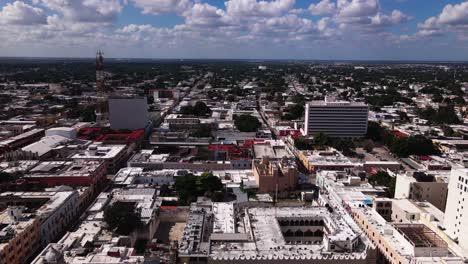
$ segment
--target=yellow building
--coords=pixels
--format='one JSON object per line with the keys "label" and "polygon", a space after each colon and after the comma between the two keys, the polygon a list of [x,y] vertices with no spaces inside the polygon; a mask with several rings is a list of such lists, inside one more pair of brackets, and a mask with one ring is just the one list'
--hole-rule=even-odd
{"label": "yellow building", "polygon": [[39,247],[40,222],[37,216],[30,214],[24,214],[19,207],[9,207],[0,213],[0,264],[16,264],[27,263]]}
{"label": "yellow building", "polygon": [[385,262],[392,264],[429,263],[461,263],[459,257],[453,255],[450,251],[446,242],[439,236],[424,224],[418,223],[394,223],[388,222],[375,211],[368,208],[352,208],[352,215],[355,221],[369,238],[378,248],[381,254],[378,259],[378,263]]}

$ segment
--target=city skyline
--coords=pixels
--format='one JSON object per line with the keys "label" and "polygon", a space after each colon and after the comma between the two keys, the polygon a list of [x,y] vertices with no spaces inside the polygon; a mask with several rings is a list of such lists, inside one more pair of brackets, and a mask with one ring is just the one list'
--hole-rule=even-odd
{"label": "city skyline", "polygon": [[467,61],[468,57],[468,1],[374,0],[315,0],[311,1],[293,0],[260,1],[252,0],[205,0],[201,1],[177,0],[148,1],[142,0],[102,0],[68,1],[49,0],[9,1],[1,0],[0,5],[0,37],[2,41],[0,57],[92,57],[91,50],[104,49],[108,58],[163,58],[252,59],[372,60]]}

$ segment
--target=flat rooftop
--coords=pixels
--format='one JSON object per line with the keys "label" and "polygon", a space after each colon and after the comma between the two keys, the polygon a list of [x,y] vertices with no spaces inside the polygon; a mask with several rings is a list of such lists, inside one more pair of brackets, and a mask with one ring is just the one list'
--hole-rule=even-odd
{"label": "flat rooftop", "polygon": [[441,238],[433,231],[429,228],[422,224],[421,225],[403,224],[394,224],[395,228],[406,238],[412,243],[414,247],[418,248],[419,247],[428,247],[435,248],[433,247],[442,248],[447,248],[447,243]]}
{"label": "flat rooftop", "polygon": [[293,154],[289,152],[287,148],[285,143],[283,141],[267,140],[267,141],[259,143],[255,143],[253,146],[254,157],[257,158],[268,157],[273,158],[280,159],[284,157],[290,158],[293,157]]}
{"label": "flat rooftop", "polygon": [[73,159],[112,159],[119,155],[119,154],[125,150],[126,146],[127,145],[106,145],[98,144],[96,145],[90,145],[87,149],[76,154],[71,157]]}
{"label": "flat rooftop", "polygon": [[141,167],[127,167],[119,170],[112,180],[114,184],[118,184],[127,185],[135,183],[135,180],[138,180],[140,178],[153,178],[153,180],[159,178],[161,179],[166,178],[168,182],[173,180],[177,172],[176,170],[153,170],[145,171],[145,169]]}
{"label": "flat rooftop", "polygon": [[332,165],[337,165],[335,166],[341,165],[352,166],[356,165],[349,159],[338,151],[303,151],[302,153],[306,156],[309,163],[316,166],[322,165],[323,166]]}
{"label": "flat rooftop", "polygon": [[324,100],[326,101],[311,101],[309,102],[309,106],[319,106],[338,107],[367,107],[367,104],[363,102],[359,102],[341,101],[328,101]]}
{"label": "flat rooftop", "polygon": [[34,178],[35,177],[84,177],[92,175],[103,163],[103,161],[93,161],[88,161],[44,161],[39,163],[28,172],[25,176],[26,177]]}
{"label": "flat rooftop", "polygon": [[[229,205],[218,206],[213,207],[215,222],[218,225],[216,230],[225,231],[222,235],[218,233],[215,237],[221,239],[223,235],[227,238],[225,241],[211,243],[211,248],[210,257],[216,260],[229,259],[242,259],[246,258],[255,259],[280,259],[284,258],[295,259],[313,259],[324,257],[328,251],[321,239],[316,243],[302,243],[298,244],[287,242],[285,239],[279,221],[321,221],[325,226],[326,232],[325,237],[330,241],[344,241],[358,239],[361,235],[355,232],[348,224],[345,219],[334,213],[330,213],[326,207],[306,207],[250,208],[245,211],[245,217],[244,221],[239,221],[241,224],[236,229],[232,227],[236,221],[232,214],[235,210]],[[365,251],[352,253],[338,252],[328,253],[337,256],[344,256],[365,258]]]}

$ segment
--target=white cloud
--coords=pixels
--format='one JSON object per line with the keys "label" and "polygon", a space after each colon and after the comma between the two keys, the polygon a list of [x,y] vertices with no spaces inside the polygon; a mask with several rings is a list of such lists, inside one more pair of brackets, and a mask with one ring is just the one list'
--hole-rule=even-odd
{"label": "white cloud", "polygon": [[[361,48],[362,43],[373,43],[377,46],[411,43],[450,31],[458,34],[460,41],[468,39],[466,16],[467,2],[454,5],[447,5],[438,15],[421,22],[418,26],[420,30],[417,34],[398,35],[398,33],[389,33],[387,29],[406,22],[413,17],[398,10],[388,12],[380,6],[379,0],[316,0],[307,8],[302,9],[297,7],[294,0],[224,0],[224,7],[219,7],[208,4],[209,0],[32,0],[32,5],[20,0],[4,5],[0,12],[0,46],[4,53],[22,43],[29,50],[49,49],[53,54],[55,47],[62,48],[67,52],[77,52],[77,50],[94,50],[100,47],[106,49],[119,49],[136,54],[158,54],[166,55],[170,51],[177,56],[200,56],[222,52],[228,56],[232,56],[234,50],[255,56],[259,53],[266,54],[272,50],[285,56],[299,49],[309,49],[315,45],[319,50],[328,49],[336,51],[348,50],[348,44]],[[130,24],[117,27],[117,18],[124,12],[123,7],[129,3],[140,9],[142,13],[156,15],[171,13],[183,19],[181,23],[165,27],[148,24]],[[319,18],[302,15],[307,13],[323,16]]]}
{"label": "white cloud", "polygon": [[308,9],[309,9],[310,13],[314,15],[322,15],[333,14],[335,11],[336,7],[335,3],[330,1],[331,0],[323,0],[316,4],[311,4]]}
{"label": "white cloud", "polygon": [[228,23],[228,19],[224,16],[226,15],[224,11],[208,4],[204,3],[196,3],[193,7],[187,10],[182,14],[185,18],[185,20],[188,25],[192,25],[212,27],[217,27],[229,24]]}
{"label": "white cloud", "polygon": [[339,10],[338,16],[344,18],[371,16],[377,14],[379,9],[379,5],[378,0],[337,0],[337,6]]}
{"label": "white cloud", "polygon": [[417,24],[420,31],[416,33],[416,36],[426,37],[431,36],[439,36],[449,32],[453,32],[461,39],[465,39],[468,34],[468,1],[462,3],[454,5],[450,4],[446,5],[438,16],[431,17],[427,19],[422,23]]}
{"label": "white cloud", "polygon": [[0,23],[4,24],[21,25],[28,25],[47,24],[47,18],[42,9],[26,4],[20,1],[16,1],[12,3],[8,3],[4,6],[0,12]]}
{"label": "white cloud", "polygon": [[135,6],[142,9],[144,14],[154,14],[154,15],[166,13],[175,13],[179,14],[187,10],[192,7],[193,3],[191,0],[132,0]]}
{"label": "white cloud", "polygon": [[227,14],[235,17],[242,16],[278,16],[287,12],[293,8],[295,4],[295,0],[279,0],[267,1],[245,0],[228,0],[225,4]]}
{"label": "white cloud", "polygon": [[399,24],[406,22],[412,18],[398,10],[393,10],[393,12],[389,15],[384,15],[386,14],[379,13],[371,18],[371,21],[372,25],[379,26],[389,26]]}
{"label": "white cloud", "polygon": [[112,22],[121,12],[123,8],[123,5],[120,0],[81,0],[83,1],[75,0],[33,0],[34,3],[41,4],[48,8],[61,14],[63,18],[69,21],[80,22]]}
{"label": "white cloud", "polygon": [[439,23],[443,24],[454,25],[468,25],[468,1],[459,4],[453,5],[449,4],[445,6],[438,18],[439,22]]}

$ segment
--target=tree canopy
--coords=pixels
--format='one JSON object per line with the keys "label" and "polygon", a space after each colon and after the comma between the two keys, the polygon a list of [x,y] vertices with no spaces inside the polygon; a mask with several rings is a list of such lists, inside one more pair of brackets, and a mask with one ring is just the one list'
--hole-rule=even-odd
{"label": "tree canopy", "polygon": [[212,133],[212,129],[210,125],[206,124],[202,124],[198,126],[197,125],[197,129],[196,127],[191,134],[191,136],[200,138],[203,137],[210,137],[212,136],[211,131]]}
{"label": "tree canopy", "polygon": [[373,122],[369,122],[367,135],[366,137],[374,141],[379,141],[385,144],[389,148],[391,152],[400,157],[407,157],[410,155],[436,155],[440,154],[439,149],[435,146],[431,140],[422,135],[417,135],[406,137],[396,137],[389,131],[383,128],[377,123]]}
{"label": "tree canopy", "polygon": [[135,203],[129,202],[124,202],[118,201],[113,204],[109,205],[104,212],[104,220],[107,224],[111,230],[120,235],[128,235],[136,229],[142,225],[141,218],[141,209],[135,207]]}
{"label": "tree canopy", "polygon": [[0,172],[0,184],[2,183],[6,183],[10,182],[15,181],[21,177],[23,175],[20,173],[14,173]]}
{"label": "tree canopy", "polygon": [[401,157],[407,157],[410,155],[437,155],[441,153],[432,142],[432,141],[424,136],[420,135],[414,135],[416,136],[404,137],[396,137],[391,141],[390,150],[395,154]]}
{"label": "tree canopy", "polygon": [[[183,205],[187,205],[191,203],[196,201],[197,197],[201,196],[205,196],[209,197],[214,201],[219,201],[224,197],[223,186],[221,180],[217,177],[209,173],[204,173],[200,176],[196,176],[192,174],[188,174],[183,176],[179,176],[176,178],[175,187],[179,196],[179,202]],[[222,196],[219,194],[223,194]]]}
{"label": "tree canopy", "polygon": [[186,115],[202,116],[206,116],[212,113],[212,110],[203,102],[200,101],[196,102],[194,106],[192,106],[190,105],[181,107],[180,112],[181,114]]}
{"label": "tree canopy", "polygon": [[395,194],[396,178],[389,175],[387,172],[383,171],[378,171],[376,174],[372,175],[368,178],[369,183],[373,185],[382,186],[384,186],[388,188],[387,190],[390,197],[393,198]]}
{"label": "tree canopy", "polygon": [[287,112],[288,111],[282,118],[285,120],[293,120],[300,119],[304,114],[304,106],[301,104],[296,104],[287,108]]}
{"label": "tree canopy", "polygon": [[449,105],[445,106],[440,106],[436,111],[434,108],[430,107],[425,108],[418,111],[418,115],[422,118],[428,120],[430,123],[435,124],[458,124],[462,123],[462,121],[457,115],[454,109],[453,105]]}
{"label": "tree canopy", "polygon": [[260,126],[261,124],[259,120],[255,117],[250,115],[242,114],[244,115],[236,116],[234,118],[234,123],[237,129],[242,132],[256,132]]}

